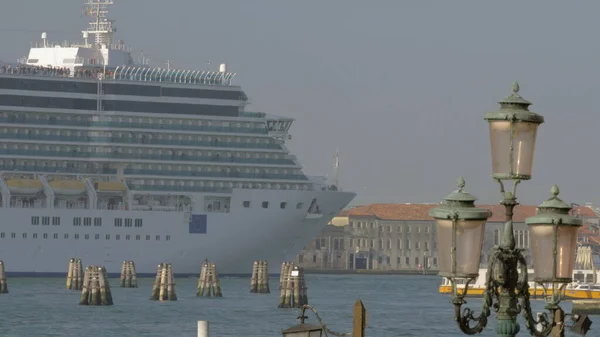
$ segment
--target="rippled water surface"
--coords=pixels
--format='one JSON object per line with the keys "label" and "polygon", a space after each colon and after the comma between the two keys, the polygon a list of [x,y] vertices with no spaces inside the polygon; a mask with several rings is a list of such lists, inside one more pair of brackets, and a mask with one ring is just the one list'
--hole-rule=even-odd
{"label": "rippled water surface", "polygon": [[[244,278],[221,278],[221,285],[224,298],[199,298],[195,296],[197,278],[176,279],[177,302],[157,302],[149,300],[153,279],[140,279],[138,289],[118,288],[118,279],[111,279],[114,306],[98,307],[78,305],[80,292],[64,290],[64,279],[8,278],[9,294],[0,295],[0,337],[57,336],[71,337],[90,336],[108,336],[112,337],[131,336],[196,336],[197,320],[210,320],[210,335],[214,337],[223,336],[281,336],[281,330],[295,324],[299,311],[295,309],[278,309],[278,278],[271,281],[272,294],[249,294],[249,280]],[[365,335],[376,337],[409,336],[462,336],[452,320],[453,310],[448,297],[436,293],[441,278],[437,276],[419,276],[315,275],[306,275],[308,290],[309,303],[317,309],[323,320],[332,330],[339,332],[351,332],[352,308],[357,298],[362,299],[368,311],[368,325]],[[479,336],[494,336],[495,319],[491,317],[488,329]],[[480,299],[471,299],[468,304],[478,310],[481,303]],[[533,304],[534,310],[542,311],[543,303],[537,300]],[[592,330],[588,335],[594,335],[594,327],[600,329],[600,321],[592,325]],[[568,312],[572,306],[566,302],[562,307]],[[528,335],[521,320],[522,336]],[[309,323],[317,322],[313,315],[309,314]]]}

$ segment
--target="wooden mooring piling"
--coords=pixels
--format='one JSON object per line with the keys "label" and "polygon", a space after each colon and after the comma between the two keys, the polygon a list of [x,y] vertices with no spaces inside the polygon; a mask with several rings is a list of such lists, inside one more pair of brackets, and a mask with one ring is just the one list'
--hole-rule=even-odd
{"label": "wooden mooring piling", "polygon": [[177,301],[177,296],[175,290],[175,282],[173,274],[172,267],[170,263],[159,263],[156,276],[153,286],[152,291],[151,300],[168,301]]}
{"label": "wooden mooring piling", "polygon": [[197,296],[213,297],[222,297],[222,293],[218,276],[215,263],[212,263],[208,261],[205,261],[202,266],[197,288]]}
{"label": "wooden mooring piling", "polygon": [[137,288],[138,286],[135,265],[134,261],[123,261],[121,273],[120,278],[120,287],[127,288]]}
{"label": "wooden mooring piling", "polygon": [[268,271],[268,265],[267,261],[262,260],[254,261],[253,266],[251,281],[251,286],[250,293],[270,293]]}
{"label": "wooden mooring piling", "polygon": [[298,266],[292,262],[284,262],[282,265],[281,284],[280,289],[280,299],[279,308],[301,308],[303,305],[308,304],[307,290],[303,268]]}
{"label": "wooden mooring piling", "polygon": [[84,275],[81,259],[76,258],[72,258],[69,262],[68,272],[67,276],[66,285],[66,289],[73,290],[78,290],[78,291],[82,290]]}
{"label": "wooden mooring piling", "polygon": [[113,305],[113,300],[105,268],[101,266],[88,266],[85,270],[81,296],[79,304],[82,305]]}
{"label": "wooden mooring piling", "polygon": [[3,261],[0,261],[0,294],[4,293],[8,293],[7,281],[5,271],[5,265]]}

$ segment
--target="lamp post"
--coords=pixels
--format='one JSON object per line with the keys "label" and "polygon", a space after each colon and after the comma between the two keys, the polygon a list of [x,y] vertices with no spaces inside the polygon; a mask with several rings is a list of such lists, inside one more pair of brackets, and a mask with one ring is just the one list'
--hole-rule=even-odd
{"label": "lamp post", "polygon": [[[555,321],[555,314],[559,310],[560,295],[566,284],[571,282],[578,228],[582,221],[567,214],[571,207],[558,198],[558,188],[554,185],[551,198],[539,206],[537,215],[526,220],[531,232],[532,254],[535,270],[535,281],[552,284],[552,298],[545,307],[553,313],[551,320],[546,313],[537,320],[533,318],[530,305],[527,264],[521,249],[516,249],[512,221],[514,208],[518,205],[516,194],[517,185],[523,180],[530,180],[538,126],[544,122],[543,117],[528,110],[530,103],[519,95],[519,85],[515,82],[510,96],[501,101],[499,110],[486,113],[485,118],[489,123],[492,157],[493,179],[499,183],[503,198],[501,202],[505,209],[505,224],[501,244],[494,247],[490,255],[483,304],[480,315],[476,315],[469,307],[461,311],[469,284],[477,278],[486,219],[492,214],[487,210],[474,207],[475,198],[462,190],[465,184],[463,179],[459,178],[459,189],[447,197],[443,206],[432,209],[429,214],[436,220],[438,246],[440,253],[438,259],[440,274],[450,280],[453,290],[452,302],[455,307],[455,320],[463,333],[470,335],[481,333],[486,326],[492,309],[497,313],[497,336],[512,337],[518,334],[520,327],[516,320],[519,313],[523,314],[530,334],[536,336],[547,336],[560,322]],[[465,290],[460,294],[456,285],[456,279],[466,279]],[[504,183],[507,179],[513,182],[511,191],[505,191]],[[537,330],[540,324],[542,331]]]}

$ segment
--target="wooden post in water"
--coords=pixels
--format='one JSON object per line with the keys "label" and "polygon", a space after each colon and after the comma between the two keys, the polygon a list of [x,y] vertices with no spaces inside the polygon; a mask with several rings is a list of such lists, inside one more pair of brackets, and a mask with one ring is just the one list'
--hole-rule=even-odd
{"label": "wooden post in water", "polygon": [[120,279],[120,287],[131,288],[136,288],[138,287],[135,267],[135,263],[132,261],[124,261],[122,265],[122,269]]}
{"label": "wooden post in water", "polygon": [[73,290],[78,290],[78,291],[82,290],[83,282],[83,270],[82,263],[81,259],[76,258],[72,258],[69,262],[69,266],[66,283],[66,289]]}
{"label": "wooden post in water", "polygon": [[81,297],[79,304],[82,305],[113,305],[112,296],[105,268],[101,266],[88,266],[85,271]]}
{"label": "wooden post in water", "polygon": [[8,293],[7,283],[5,271],[5,265],[3,261],[0,261],[0,294],[4,293]]}
{"label": "wooden post in water", "polygon": [[267,261],[258,260],[253,262],[253,268],[251,280],[251,288],[250,293],[270,293],[268,273],[268,265]]}
{"label": "wooden post in water", "polygon": [[151,300],[170,301],[177,301],[177,298],[175,288],[175,283],[171,263],[160,263],[158,266],[157,273],[153,287],[152,291]]}
{"label": "wooden post in water", "polygon": [[366,317],[366,310],[361,300],[359,299],[354,303],[353,314],[353,328],[352,337],[365,337]]}
{"label": "wooden post in water", "polygon": [[209,337],[209,322],[207,321],[198,321],[197,330],[197,336],[200,337]]}
{"label": "wooden post in water", "polygon": [[281,288],[279,308],[301,308],[303,305],[308,304],[307,289],[304,275],[304,271],[302,267],[300,267],[293,263],[289,263],[283,275],[283,283]]}
{"label": "wooden post in water", "polygon": [[207,260],[203,264],[198,282],[197,291],[197,296],[204,296],[208,297],[212,296],[217,297],[222,297],[222,293],[218,276],[215,263],[212,263]]}

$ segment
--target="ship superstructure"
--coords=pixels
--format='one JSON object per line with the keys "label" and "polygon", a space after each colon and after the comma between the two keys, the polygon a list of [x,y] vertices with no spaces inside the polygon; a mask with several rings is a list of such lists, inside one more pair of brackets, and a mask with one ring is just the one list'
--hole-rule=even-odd
{"label": "ship superstructure", "polygon": [[43,273],[64,272],[67,261],[73,256],[117,270],[122,260],[135,260],[139,273],[153,273],[157,263],[168,259],[178,273],[197,273],[202,260],[208,258],[219,263],[220,270],[227,273],[247,273],[253,259],[266,259],[273,264],[291,258],[356,195],[330,186],[322,179],[305,176],[301,166],[285,145],[293,119],[259,112],[246,112],[248,99],[242,88],[233,83],[234,76],[223,63],[218,71],[166,69],[134,64],[131,52],[122,41],[114,42],[115,23],[107,17],[110,0],[89,0],[84,13],[92,17],[90,27],[82,33],[83,43],[51,43],[43,32],[41,44],[32,47],[23,63],[0,64],[0,186],[2,223],[0,227],[0,257],[7,265],[7,270],[23,273]]}

